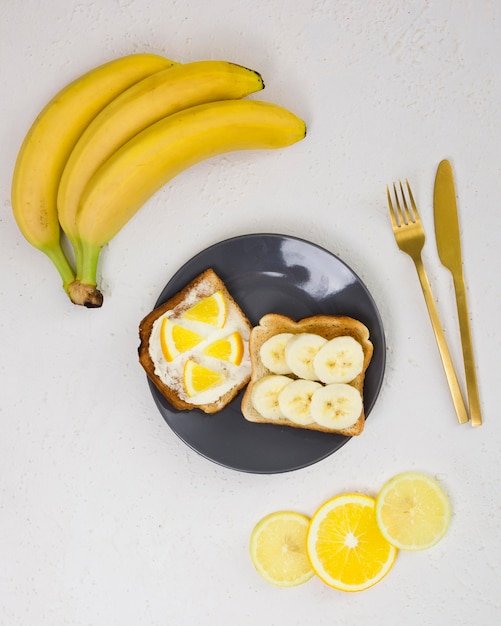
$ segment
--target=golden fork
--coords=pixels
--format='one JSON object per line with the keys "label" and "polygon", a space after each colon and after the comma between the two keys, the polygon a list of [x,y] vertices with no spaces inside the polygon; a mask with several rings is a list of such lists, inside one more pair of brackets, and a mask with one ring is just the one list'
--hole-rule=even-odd
{"label": "golden fork", "polygon": [[403,185],[399,182],[399,188],[394,182],[393,189],[395,200],[395,207],[392,201],[389,187],[386,188],[392,226],[396,241],[400,250],[411,257],[415,265],[421,285],[438,346],[459,424],[468,422],[468,415],[442,327],[429,282],[422,260],[421,254],[425,241],[425,235],[409,183],[406,180],[406,186],[410,203],[407,201]]}

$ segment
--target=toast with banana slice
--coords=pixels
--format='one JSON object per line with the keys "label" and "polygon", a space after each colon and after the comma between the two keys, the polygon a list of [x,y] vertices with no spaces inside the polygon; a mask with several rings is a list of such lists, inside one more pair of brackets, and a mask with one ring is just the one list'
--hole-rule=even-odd
{"label": "toast with banana slice", "polygon": [[363,431],[365,420],[363,401],[363,390],[365,375],[373,354],[373,345],[369,338],[369,330],[362,322],[347,316],[316,315],[296,321],[283,315],[271,313],[261,317],[258,325],[252,329],[249,344],[252,372],[250,381],[243,396],[241,408],[243,415],[248,421],[294,427],[352,436],[359,435]]}

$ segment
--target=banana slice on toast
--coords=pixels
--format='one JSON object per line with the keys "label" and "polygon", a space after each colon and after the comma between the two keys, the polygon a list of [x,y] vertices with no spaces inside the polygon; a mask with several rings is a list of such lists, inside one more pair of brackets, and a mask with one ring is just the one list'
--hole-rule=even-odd
{"label": "banana slice on toast", "polygon": [[293,372],[287,363],[285,357],[285,348],[288,342],[294,335],[291,333],[277,333],[279,334],[273,335],[262,344],[259,351],[260,358],[265,367],[275,374],[289,374]]}
{"label": "banana slice on toast", "polygon": [[311,424],[314,420],[312,416],[311,407],[312,398],[317,391],[324,388],[319,382],[305,379],[298,379],[296,380],[290,380],[278,395],[278,402],[281,413],[284,417],[296,424],[303,425]]}
{"label": "banana slice on toast", "polygon": [[349,335],[342,335],[334,338],[326,342],[314,356],[312,367],[317,379],[326,384],[335,383],[348,383],[353,380],[363,371],[364,365],[364,353],[362,345],[356,339]]}
{"label": "banana slice on toast", "polygon": [[327,341],[325,338],[315,333],[306,332],[295,334],[287,343],[285,347],[285,359],[293,374],[299,378],[309,380],[316,380],[318,379],[314,369],[314,358]]}

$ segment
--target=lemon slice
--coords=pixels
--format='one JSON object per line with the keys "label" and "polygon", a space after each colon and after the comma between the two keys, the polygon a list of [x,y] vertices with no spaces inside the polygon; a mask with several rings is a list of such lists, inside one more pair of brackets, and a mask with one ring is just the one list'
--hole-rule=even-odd
{"label": "lemon slice", "polygon": [[201,322],[221,328],[224,326],[226,319],[226,302],[222,291],[216,291],[214,294],[199,301],[194,305],[185,311],[182,316],[185,319],[193,321]]}
{"label": "lemon slice", "polygon": [[190,359],[188,359],[185,364],[183,375],[183,380],[186,391],[190,397],[192,397],[202,392],[215,387],[223,383],[225,379],[222,373],[206,367]]}
{"label": "lemon slice", "polygon": [[165,317],[162,321],[160,336],[161,348],[165,359],[170,362],[182,353],[194,347],[204,339],[204,337],[190,329],[184,327],[171,321],[169,318]]}
{"label": "lemon slice", "polygon": [[239,332],[236,331],[227,337],[218,339],[207,345],[203,352],[205,355],[222,360],[224,360],[236,365],[240,365],[243,356],[244,346],[242,338]]}
{"label": "lemon slice", "polygon": [[310,579],[314,574],[306,553],[306,538],[309,525],[309,518],[299,513],[288,511],[279,511],[268,515],[258,522],[251,533],[250,542],[250,553],[253,564],[260,575],[268,582],[280,587],[290,587],[299,585]]}
{"label": "lemon slice", "polygon": [[384,484],[376,499],[376,519],[382,533],[388,541],[400,549],[414,551],[430,548],[443,538],[448,528],[451,513],[448,498],[438,483],[429,477],[418,473],[403,473],[394,477]]}
{"label": "lemon slice", "polygon": [[312,517],[307,538],[307,550],[309,559],[316,574],[328,585],[339,590],[352,592],[364,590],[376,584],[386,575],[393,565],[397,554],[397,549],[383,537],[376,523],[375,514],[375,499],[361,494],[345,494],[333,498],[322,505]]}

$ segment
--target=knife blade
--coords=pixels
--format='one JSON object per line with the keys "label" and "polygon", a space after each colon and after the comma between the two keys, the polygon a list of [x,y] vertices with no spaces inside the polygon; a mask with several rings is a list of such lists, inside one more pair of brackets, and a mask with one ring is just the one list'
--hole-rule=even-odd
{"label": "knife blade", "polygon": [[442,160],[439,164],[436,175],[434,189],[434,217],[436,241],[438,254],[442,264],[451,272],[454,284],[462,349],[471,422],[473,426],[481,426],[482,420],[474,355],[473,350],[464,276],[459,221],[453,172],[451,164],[448,160]]}

